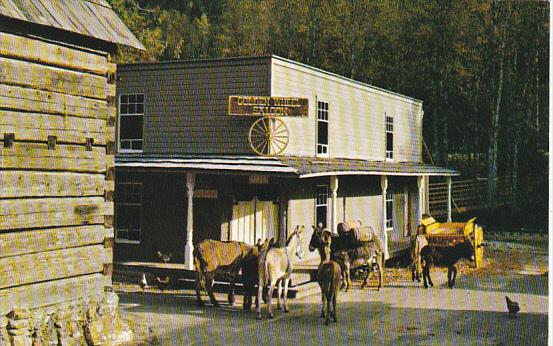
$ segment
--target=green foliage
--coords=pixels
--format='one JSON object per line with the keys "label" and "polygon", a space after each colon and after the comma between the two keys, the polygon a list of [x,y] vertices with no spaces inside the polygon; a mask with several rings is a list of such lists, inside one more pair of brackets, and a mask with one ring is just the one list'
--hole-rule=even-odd
{"label": "green foliage", "polygon": [[[327,1],[311,0],[108,0],[116,12],[146,47],[145,53],[122,49],[116,59],[120,63],[128,62],[275,54],[420,99],[424,101],[424,137],[432,155],[433,163],[460,169],[462,174],[486,176],[486,155],[491,144],[497,145],[498,175],[519,174],[519,182],[528,174],[547,174],[548,116],[549,3],[539,1],[418,0],[404,1],[342,0]],[[498,141],[490,144],[489,130],[499,98]],[[448,158],[466,154],[482,158],[474,165]],[[504,63],[503,83],[499,97],[499,67],[502,56]]]}

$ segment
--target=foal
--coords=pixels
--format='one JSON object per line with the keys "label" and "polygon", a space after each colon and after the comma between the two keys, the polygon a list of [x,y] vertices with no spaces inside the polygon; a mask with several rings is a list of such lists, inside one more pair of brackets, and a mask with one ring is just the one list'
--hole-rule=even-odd
{"label": "foal", "polygon": [[341,282],[341,268],[338,263],[330,259],[331,248],[330,250],[332,236],[330,232],[324,230],[321,237],[321,242],[323,247],[319,249],[321,256],[321,263],[318,268],[317,279],[321,288],[322,302],[322,306],[321,317],[325,317],[325,325],[328,325],[330,315],[332,317],[334,322],[337,322],[336,311],[336,301]]}

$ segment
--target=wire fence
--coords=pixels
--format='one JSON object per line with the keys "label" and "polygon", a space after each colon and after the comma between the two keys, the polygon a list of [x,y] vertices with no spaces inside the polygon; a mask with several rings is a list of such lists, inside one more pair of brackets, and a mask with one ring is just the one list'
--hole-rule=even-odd
{"label": "wire fence", "polygon": [[[487,207],[487,190],[488,178],[476,178],[474,179],[452,181],[451,193],[452,197],[452,213],[461,213],[469,210],[482,209]],[[448,200],[448,189],[447,182],[429,182],[429,207],[431,215],[440,216],[447,214]],[[496,178],[495,205],[500,206],[507,205],[511,203],[513,191],[513,181],[512,176],[504,176]]]}

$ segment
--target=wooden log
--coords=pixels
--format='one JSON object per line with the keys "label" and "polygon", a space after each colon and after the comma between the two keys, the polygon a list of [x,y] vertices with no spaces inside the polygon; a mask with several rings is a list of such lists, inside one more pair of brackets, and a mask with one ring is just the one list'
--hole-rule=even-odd
{"label": "wooden log", "polygon": [[106,99],[106,77],[86,73],[69,71],[67,70],[34,63],[0,57],[0,84],[13,85],[73,95],[88,97],[98,99]]}
{"label": "wooden log", "polygon": [[105,75],[108,71],[107,56],[93,53],[45,42],[25,36],[25,37],[2,32],[0,35],[0,55],[31,61],[84,72],[89,72],[101,75]]}
{"label": "wooden log", "polygon": [[49,150],[47,144],[37,143],[22,143],[16,141],[12,147],[8,148],[4,148],[3,141],[0,147],[0,168],[18,169],[22,168],[40,170],[59,171],[82,172],[106,172],[106,159],[105,148],[101,147],[92,147],[92,151],[87,151],[85,146],[69,145],[57,145],[54,150]]}
{"label": "wooden log", "polygon": [[[99,196],[104,194],[104,192],[108,187],[104,180],[105,178],[103,174],[72,173],[66,172],[46,172],[36,171],[8,170],[2,172],[2,184],[0,184],[0,198],[49,197],[76,196]],[[113,183],[109,183],[109,188],[113,191]]]}
{"label": "wooden log", "polygon": [[0,258],[16,256],[68,248],[102,244],[105,240],[106,230],[103,225],[88,225],[86,226],[66,227],[25,231],[20,231],[5,233],[0,233]]}
{"label": "wooden log", "polygon": [[106,261],[104,254],[104,249],[102,245],[90,246],[58,250],[4,258],[0,259],[0,289],[33,283],[102,272],[103,266]]}
{"label": "wooden log", "polygon": [[93,145],[106,145],[106,138],[105,121],[102,119],[91,119],[60,115],[7,111],[0,110],[0,130],[4,133],[14,133],[16,140],[31,141],[42,141],[46,142],[49,135],[57,136],[57,143],[79,144],[84,145],[87,138],[93,138]]}
{"label": "wooden log", "polygon": [[93,274],[59,280],[4,289],[0,290],[0,315],[3,316],[10,312],[14,306],[23,306],[30,309],[34,309],[63,303],[68,304],[74,301],[85,300],[95,300],[99,302],[104,293],[104,287],[111,284],[109,278],[101,274]]}
{"label": "wooden log", "polygon": [[80,117],[90,118],[107,119],[107,101],[101,100],[95,100],[87,98],[46,91],[37,90],[15,86],[4,85],[0,84],[0,103],[3,109],[19,110],[32,112],[54,114],[70,115]]}
{"label": "wooden log", "polygon": [[54,227],[71,226],[91,224],[100,224],[104,222],[105,215],[113,215],[113,202],[105,202],[103,197],[83,197],[81,198],[47,198],[25,199],[16,199],[0,200],[0,230],[4,230],[28,228],[37,228]]}

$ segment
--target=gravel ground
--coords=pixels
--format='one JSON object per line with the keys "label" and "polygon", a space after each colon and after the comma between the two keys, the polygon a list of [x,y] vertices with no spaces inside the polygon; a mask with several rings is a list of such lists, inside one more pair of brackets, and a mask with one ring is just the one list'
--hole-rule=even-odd
{"label": "gravel ground", "polygon": [[[209,306],[196,308],[194,292],[190,290],[159,291],[154,288],[143,292],[135,285],[114,285],[120,296],[121,315],[135,332],[136,339],[133,345],[234,345],[251,344],[278,345],[292,342],[307,345],[339,341],[343,344],[370,343],[436,345],[459,344],[508,345],[512,344],[543,345],[547,343],[548,309],[548,291],[547,242],[537,242],[537,246],[526,243],[498,241],[486,241],[484,266],[476,270],[468,262],[460,262],[458,279],[453,290],[446,288],[446,269],[433,268],[432,275],[436,287],[426,290],[410,280],[410,271],[405,268],[386,268],[385,288],[379,292],[373,289],[360,290],[356,287],[348,292],[340,292],[338,300],[338,323],[325,327],[319,317],[320,309],[320,294],[290,301],[290,314],[277,312],[275,319],[256,321],[254,312],[242,312],[240,295],[235,307],[225,306],[217,309]],[[505,294],[519,303],[522,309],[517,318],[508,318],[506,311]],[[224,295],[218,295],[219,301],[225,301]]]}

